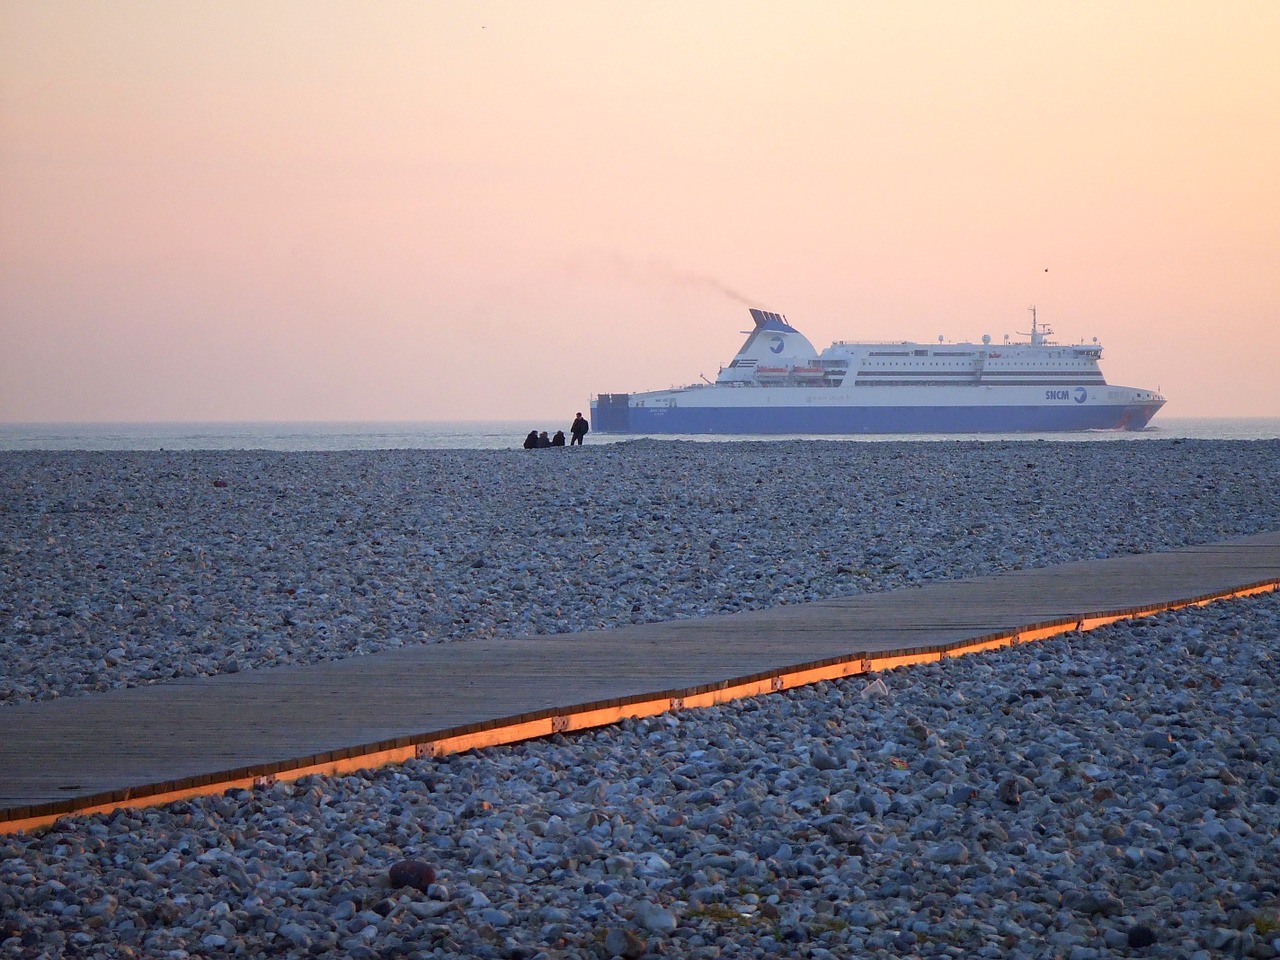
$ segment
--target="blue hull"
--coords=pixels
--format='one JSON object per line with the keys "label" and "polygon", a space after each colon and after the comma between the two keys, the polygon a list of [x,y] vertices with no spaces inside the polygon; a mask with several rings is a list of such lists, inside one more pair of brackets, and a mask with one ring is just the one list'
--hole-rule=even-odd
{"label": "blue hull", "polygon": [[1158,411],[1160,404],[1127,405],[1065,406],[968,406],[902,407],[871,406],[859,407],[758,407],[680,408],[640,407],[596,412],[597,427],[601,432],[645,434],[814,434],[818,435],[1059,432],[1097,430],[1141,430]]}

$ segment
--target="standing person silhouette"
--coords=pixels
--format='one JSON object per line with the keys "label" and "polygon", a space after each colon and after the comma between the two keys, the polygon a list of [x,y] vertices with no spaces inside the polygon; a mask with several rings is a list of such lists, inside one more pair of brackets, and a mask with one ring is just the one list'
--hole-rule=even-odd
{"label": "standing person silhouette", "polygon": [[589,430],[589,424],[587,420],[583,418],[582,413],[578,412],[571,426],[571,431],[572,439],[570,445],[582,445],[584,437]]}

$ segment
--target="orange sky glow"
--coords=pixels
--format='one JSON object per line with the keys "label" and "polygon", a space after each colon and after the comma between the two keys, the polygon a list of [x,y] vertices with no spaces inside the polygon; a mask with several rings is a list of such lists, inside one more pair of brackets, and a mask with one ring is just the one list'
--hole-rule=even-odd
{"label": "orange sky glow", "polygon": [[809,2],[497,3],[125,2],[0,0],[0,421],[566,419],[598,392],[652,389],[714,376],[751,324],[743,301],[782,312],[820,348],[835,340],[970,339],[1028,330],[1030,303],[1064,342],[1100,339],[1110,382],[1163,391],[1168,416],[1280,416],[1280,3]]}

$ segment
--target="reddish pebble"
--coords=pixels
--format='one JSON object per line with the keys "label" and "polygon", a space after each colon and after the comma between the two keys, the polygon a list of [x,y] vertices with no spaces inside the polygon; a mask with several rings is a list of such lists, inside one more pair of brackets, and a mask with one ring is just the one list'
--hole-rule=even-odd
{"label": "reddish pebble", "polygon": [[405,860],[392,865],[388,873],[392,888],[411,887],[424,893],[435,880],[436,872],[432,866],[420,860]]}

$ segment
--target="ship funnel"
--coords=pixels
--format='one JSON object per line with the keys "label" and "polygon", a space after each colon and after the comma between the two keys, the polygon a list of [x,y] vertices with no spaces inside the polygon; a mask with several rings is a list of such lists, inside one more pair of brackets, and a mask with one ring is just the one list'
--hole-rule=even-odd
{"label": "ship funnel", "polygon": [[750,313],[757,329],[767,324],[771,323],[789,327],[785,317],[775,312],[767,311],[756,308],[750,308]]}
{"label": "ship funnel", "polygon": [[755,381],[756,367],[781,368],[811,364],[819,356],[810,341],[787,321],[781,314],[756,308],[749,308],[755,326],[731,363],[721,371],[716,383]]}

